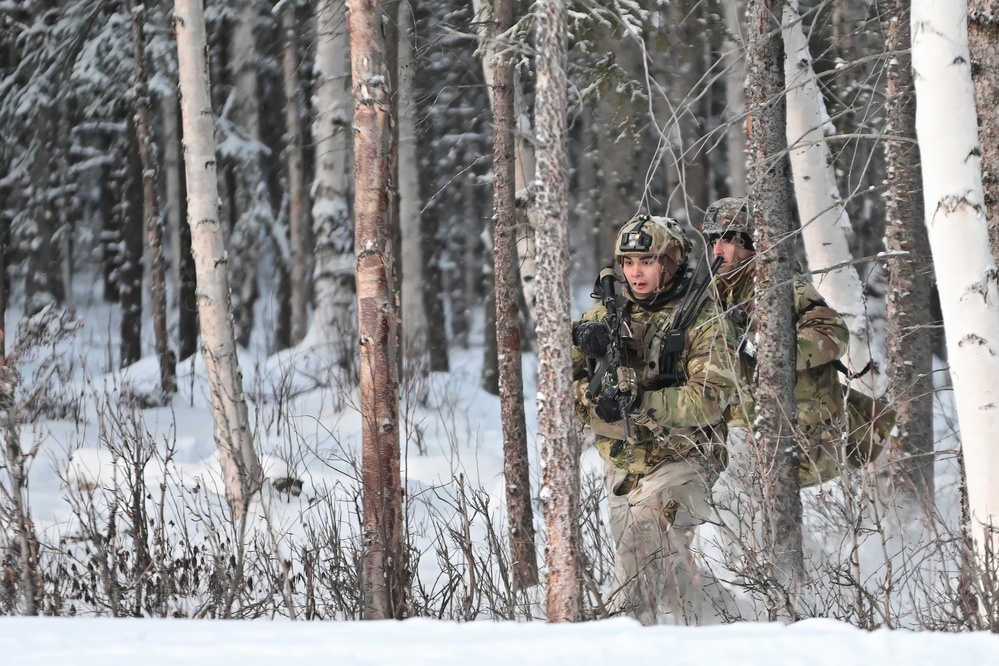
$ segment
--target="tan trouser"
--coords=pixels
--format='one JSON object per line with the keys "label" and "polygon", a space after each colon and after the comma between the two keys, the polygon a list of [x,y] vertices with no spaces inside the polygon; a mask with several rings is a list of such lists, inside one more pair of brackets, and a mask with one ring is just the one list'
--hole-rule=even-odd
{"label": "tan trouser", "polygon": [[701,614],[702,596],[690,549],[695,527],[711,517],[710,488],[716,477],[702,459],[665,463],[636,481],[626,471],[607,466],[605,480],[607,485],[611,528],[617,547],[615,557],[615,584],[610,603],[611,609],[632,615],[647,625],[660,623],[665,613],[672,613],[675,624],[697,624]]}

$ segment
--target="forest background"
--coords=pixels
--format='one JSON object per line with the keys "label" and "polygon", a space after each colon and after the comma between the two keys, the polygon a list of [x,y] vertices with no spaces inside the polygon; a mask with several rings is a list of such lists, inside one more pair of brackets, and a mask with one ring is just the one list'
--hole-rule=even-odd
{"label": "forest background", "polygon": [[[290,414],[313,399],[343,420],[362,414],[355,291],[353,101],[345,8],[335,1],[204,3],[219,209],[234,340],[255,371],[243,389],[251,406],[253,439],[275,507],[262,522],[269,528],[246,537],[222,471],[170,475],[186,442],[162,422],[164,407],[174,420],[181,401],[205,406],[207,363],[199,358],[199,295],[189,219],[172,2],[0,2],[0,144],[5,322],[25,324],[8,344],[5,417],[5,566],[6,612],[364,618],[361,565],[372,549],[362,536],[360,434],[319,423],[307,436]],[[892,148],[916,143],[912,109],[907,130],[891,116],[914,96],[906,44],[899,47],[897,25],[908,26],[908,2],[800,2],[791,21],[806,38],[807,68],[815,74],[819,121],[799,132],[819,131],[833,179],[831,204],[805,215],[801,187],[791,211],[797,257],[820,279],[844,266],[816,260],[805,236],[824,210],[832,210],[860,291],[836,307],[852,318],[854,332],[875,364],[866,389],[890,402],[900,415],[900,437],[875,468],[805,493],[806,516],[827,538],[811,545],[809,602],[791,616],[829,615],[863,626],[981,627],[994,623],[986,607],[994,579],[966,566],[970,549],[959,504],[960,472],[934,474],[933,459],[956,462],[952,410],[932,419],[947,365],[918,179],[893,157]],[[531,7],[515,6],[510,30],[491,34],[490,7],[444,0],[432,3],[383,3],[382,27],[392,112],[393,178],[388,186],[401,326],[398,347],[406,472],[429,451],[456,460],[477,427],[471,420],[463,432],[429,424],[430,412],[452,421],[461,401],[440,388],[472,354],[482,391],[499,394],[503,337],[496,335],[498,279],[492,268],[502,236],[493,229],[496,132],[488,82],[501,62],[513,70],[515,136],[520,327],[529,390],[535,318],[533,110],[538,82]],[[580,311],[618,225],[639,212],[667,214],[693,227],[714,198],[748,194],[752,181],[745,88],[750,61],[741,2],[677,2],[649,5],[580,3],[568,13],[567,211],[572,309]],[[447,509],[406,507],[406,525],[426,522],[427,534],[407,534],[415,564],[406,582],[408,614],[447,617],[538,617],[539,592],[509,560],[513,542],[503,526],[509,491],[469,486],[461,473],[416,493],[445,495]],[[722,523],[702,548],[730,584],[716,619],[772,617],[788,609],[752,561],[752,532],[730,535]],[[595,474],[582,500],[587,618],[602,615],[610,551]],[[30,480],[54,439],[59,452],[47,451],[65,497],[62,518],[45,525],[31,517]],[[989,97],[995,75],[980,56],[996,26],[973,2],[967,16],[975,90]],[[989,165],[991,121],[979,113],[983,162]],[[417,557],[426,538],[437,549],[434,567]],[[290,505],[323,518],[279,520]],[[531,485],[538,488],[536,451],[530,452]],[[888,478],[891,501],[874,490]],[[161,474],[149,486],[148,469],[157,463]],[[899,68],[911,77],[895,90]]]}

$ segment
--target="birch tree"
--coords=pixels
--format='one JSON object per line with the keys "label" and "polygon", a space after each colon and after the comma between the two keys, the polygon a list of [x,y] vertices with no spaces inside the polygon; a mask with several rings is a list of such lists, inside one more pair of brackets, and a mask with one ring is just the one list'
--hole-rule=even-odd
{"label": "birch tree", "polygon": [[963,2],[940,3],[934,0],[912,0],[912,58],[917,99],[916,128],[922,159],[925,217],[944,319],[948,356],[960,429],[972,534],[982,565],[987,562],[986,554],[998,552],[995,527],[999,510],[999,458],[992,440],[999,428],[999,400],[995,378],[999,376],[999,292],[997,288],[995,262],[990,252],[982,178],[981,151],[978,138],[967,31],[967,5]]}
{"label": "birch tree", "polygon": [[582,620],[582,566],[579,518],[580,485],[579,470],[579,446],[575,434],[572,393],[571,334],[568,240],[568,176],[566,134],[567,112],[567,4],[565,0],[542,0],[538,3],[536,20],[537,72],[535,123],[537,130],[538,219],[537,240],[538,281],[537,285],[538,403],[539,436],[542,460],[542,498],[548,538],[546,553],[548,595],[547,600],[547,619],[550,623]]}
{"label": "birch tree", "polygon": [[[824,130],[828,122],[828,116],[812,63],[796,0],[791,0],[783,9],[783,36],[786,50],[784,67],[787,90],[787,122],[786,135],[804,244],[815,285],[833,308],[842,316],[850,331],[850,344],[846,362],[852,372],[859,372],[872,358],[872,342],[866,314],[866,301],[848,242],[853,230],[836,181],[831,153],[825,139]],[[873,372],[882,365],[883,352],[874,356]],[[871,392],[876,396],[882,392],[871,380]]]}
{"label": "birch tree", "polygon": [[312,217],[315,265],[313,278],[315,310],[312,324],[302,346],[322,349],[335,357],[342,371],[348,372],[357,354],[354,294],[354,243],[350,201],[352,156],[351,139],[352,106],[349,49],[344,0],[316,0],[315,9],[317,27],[316,56],[317,77],[312,101],[315,156]]}
{"label": "birch tree", "polygon": [[390,143],[391,105],[379,0],[347,0],[354,107],[355,203],[355,234],[362,429],[363,574],[362,587],[365,619],[401,619],[405,614],[406,551],[404,542],[399,440],[396,313],[392,280],[392,233],[389,214]]}
{"label": "birch tree", "polygon": [[921,191],[920,152],[915,126],[916,103],[911,65],[910,0],[889,0],[886,13],[885,32],[889,56],[885,64],[887,80],[885,142],[888,182],[885,240],[886,251],[899,254],[889,262],[888,280],[886,350],[889,396],[897,417],[898,436],[889,440],[889,473],[901,495],[897,506],[918,506],[934,497],[934,464],[931,302],[931,281],[932,265]]}
{"label": "birch tree", "polygon": [[226,254],[219,213],[213,116],[210,98],[204,14],[201,0],[175,0],[174,19],[177,40],[179,83],[184,143],[184,157],[188,199],[188,219],[192,235],[192,247],[197,275],[197,298],[202,331],[202,351],[207,371],[214,424],[214,436],[219,453],[226,496],[237,524],[242,524],[252,497],[261,487],[262,473],[253,444],[234,335]]}
{"label": "birch tree", "polygon": [[793,433],[795,342],[792,289],[790,204],[791,198],[786,162],[786,125],[783,66],[784,54],[780,33],[781,0],[750,0],[747,6],[749,73],[746,94],[751,120],[749,199],[754,202],[757,256],[755,313],[758,320],[756,387],[756,432],[749,442],[762,474],[764,542],[770,558],[773,578],[786,598],[778,601],[793,614],[794,590],[804,577],[801,524],[802,508],[799,487],[800,446]]}
{"label": "birch tree", "polygon": [[[161,136],[159,156],[159,168],[164,183],[162,207],[170,251],[171,260],[166,267],[171,276],[177,316],[177,349],[176,360],[183,361],[197,353],[199,328],[196,298],[196,271],[191,250],[190,228],[186,221],[186,197],[181,150],[179,107],[176,85],[176,61],[171,55],[175,49],[171,43],[171,49],[157,49],[150,52],[154,62],[153,69],[159,76],[166,77],[172,85],[160,87],[157,91]],[[167,14],[173,7],[165,2],[158,2],[150,16],[155,27],[154,34],[168,34],[172,32]]]}

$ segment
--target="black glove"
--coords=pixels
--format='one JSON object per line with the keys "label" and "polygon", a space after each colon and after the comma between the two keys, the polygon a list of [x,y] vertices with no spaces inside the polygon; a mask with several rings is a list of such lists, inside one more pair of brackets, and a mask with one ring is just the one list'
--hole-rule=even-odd
{"label": "black glove", "polygon": [[[620,393],[616,390],[612,390],[602,395],[595,405],[595,413],[604,422],[610,424],[621,420],[625,417],[621,407]],[[640,404],[643,392],[641,388],[637,388],[633,399],[630,403],[631,409]]]}
{"label": "black glove", "polygon": [[610,331],[603,322],[584,322],[579,325],[574,332],[573,341],[583,354],[590,358],[600,358],[606,355],[611,341]]}
{"label": "black glove", "polygon": [[603,397],[596,403],[595,412],[600,419],[606,423],[614,423],[623,419],[623,414],[621,410],[620,405],[616,398],[609,398]]}

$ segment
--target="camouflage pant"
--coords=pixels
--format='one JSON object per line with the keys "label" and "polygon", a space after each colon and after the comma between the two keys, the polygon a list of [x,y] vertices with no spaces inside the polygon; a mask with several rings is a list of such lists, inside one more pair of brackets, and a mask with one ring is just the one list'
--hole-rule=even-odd
{"label": "camouflage pant", "polygon": [[615,583],[610,605],[613,611],[627,613],[647,625],[662,623],[665,614],[670,613],[675,624],[697,624],[701,616],[703,597],[690,549],[695,527],[711,516],[710,489],[716,476],[702,459],[693,460],[665,463],[646,475],[639,476],[607,465],[605,481],[607,485],[611,527],[616,545],[615,562]]}

